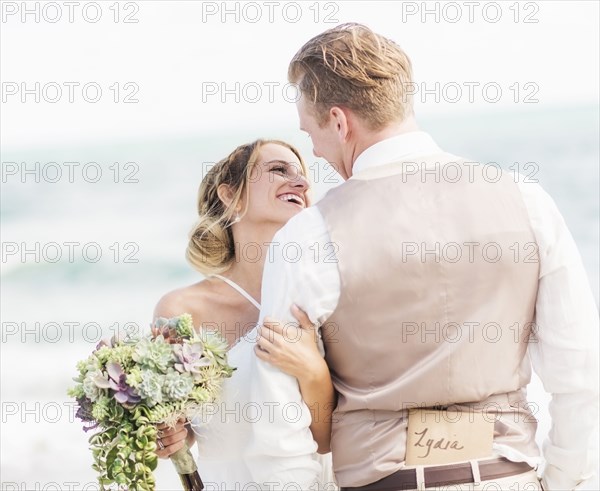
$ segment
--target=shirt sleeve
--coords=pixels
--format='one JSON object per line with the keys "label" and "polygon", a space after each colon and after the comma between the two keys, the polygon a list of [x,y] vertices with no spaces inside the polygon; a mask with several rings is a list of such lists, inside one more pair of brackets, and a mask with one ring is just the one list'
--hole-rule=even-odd
{"label": "shirt sleeve", "polygon": [[[252,403],[270,410],[263,410],[263,416],[252,425],[252,436],[247,455],[249,467],[256,483],[265,489],[316,489],[320,466],[316,458],[317,445],[310,432],[311,416],[310,411],[302,399],[297,380],[258,358],[253,352],[251,364],[252,375],[251,396]],[[312,207],[295,216],[274,236],[264,268],[259,321],[260,326],[265,316],[273,317],[284,323],[298,325],[290,311],[292,304],[296,304],[307,313],[311,321],[322,323],[329,317],[337,305],[340,291],[339,273],[324,220],[316,207]]]}
{"label": "shirt sleeve", "polygon": [[580,254],[564,220],[551,197],[538,184],[520,183],[520,187],[539,250],[540,274],[536,307],[536,333],[529,350],[533,368],[540,378],[546,391],[552,395],[549,410],[552,421],[551,429],[543,444],[543,452],[546,464],[542,477],[544,488],[550,490],[568,490],[586,487],[593,481],[597,482],[598,434],[598,336],[599,326],[597,309]]}

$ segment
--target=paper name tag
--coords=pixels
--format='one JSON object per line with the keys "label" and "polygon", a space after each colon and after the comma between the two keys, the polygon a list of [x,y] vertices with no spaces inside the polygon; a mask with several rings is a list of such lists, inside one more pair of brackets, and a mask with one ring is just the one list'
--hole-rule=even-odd
{"label": "paper name tag", "polygon": [[494,420],[493,416],[477,412],[440,411],[431,409],[415,409],[409,411],[407,435],[406,465],[438,465],[488,457],[492,455],[492,448],[494,429]]}

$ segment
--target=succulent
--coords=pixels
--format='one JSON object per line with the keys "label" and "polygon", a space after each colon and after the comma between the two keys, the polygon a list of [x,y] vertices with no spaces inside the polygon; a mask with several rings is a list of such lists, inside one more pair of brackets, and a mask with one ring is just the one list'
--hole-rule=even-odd
{"label": "succulent", "polygon": [[172,344],[181,344],[183,340],[193,338],[195,334],[192,317],[190,314],[183,314],[183,315],[169,319],[162,317],[158,317],[151,326],[151,330],[153,337],[162,336],[167,343]]}
{"label": "succulent", "polygon": [[173,355],[171,345],[165,341],[163,336],[159,335],[154,339],[144,338],[139,341],[135,348],[133,355],[133,359],[141,366],[150,369],[154,369],[159,371],[165,373],[170,363],[173,359]]}
{"label": "succulent", "polygon": [[139,386],[139,385],[142,381],[142,373],[140,369],[136,366],[132,368],[127,376],[126,381],[130,386],[135,388]]}
{"label": "succulent", "polygon": [[104,391],[101,389],[106,389],[110,387],[108,378],[105,376],[101,370],[95,370],[87,373],[83,381],[82,386],[86,397],[93,402],[97,400]]}
{"label": "succulent", "polygon": [[67,395],[76,399],[84,398],[85,396],[85,392],[83,386],[84,385],[80,383],[70,388],[67,391]]}
{"label": "succulent", "polygon": [[202,370],[201,380],[202,382],[202,386],[205,390],[210,401],[216,399],[221,390],[222,384],[222,378],[231,375],[216,365],[210,365]]}
{"label": "succulent", "polygon": [[156,373],[150,370],[142,370],[141,375],[142,380],[137,389],[139,393],[146,401],[148,407],[152,407],[158,403],[162,402],[162,387],[164,376]]}
{"label": "succulent", "polygon": [[76,383],[67,393],[77,401],[77,417],[86,423],[83,430],[98,429],[89,439],[101,490],[115,489],[154,490],[156,484],[153,473],[158,463],[156,452],[156,423],[173,425],[181,418],[189,419],[197,414],[208,414],[209,405],[217,399],[223,378],[230,376],[234,370],[227,362],[227,344],[217,332],[197,333],[193,327],[191,315],[186,314],[170,319],[158,318],[153,325],[151,335],[122,338],[117,336],[99,343],[89,357],[77,363],[78,376],[74,379]]}
{"label": "succulent", "polygon": [[211,360],[203,356],[204,350],[203,344],[200,342],[195,342],[193,343],[186,343],[182,345],[176,345],[173,349],[174,354],[178,362],[174,364],[175,369],[182,373],[191,373],[195,379],[200,379],[202,374],[201,369],[211,364]]}
{"label": "succulent", "polygon": [[177,318],[177,322],[176,329],[177,333],[183,338],[188,339],[194,336],[195,330],[194,332],[193,320],[191,314],[183,314]]}
{"label": "succulent", "polygon": [[75,416],[85,423],[91,423],[83,428],[85,432],[89,431],[98,427],[99,423],[95,419],[93,415],[93,411],[94,403],[87,398],[83,397],[77,399],[78,404],[78,408]]}
{"label": "succulent", "polygon": [[109,386],[114,392],[114,398],[120,403],[124,405],[129,405],[137,403],[141,401],[141,397],[136,393],[134,389],[127,384],[126,379],[127,377],[121,366],[115,362],[109,362],[106,366],[109,379]]}
{"label": "succulent", "polygon": [[186,397],[192,390],[194,386],[194,382],[191,375],[188,373],[180,373],[172,369],[165,375],[164,382],[163,391],[169,400],[180,400]]}
{"label": "succulent", "polygon": [[112,337],[107,340],[108,339],[102,339],[97,343],[95,351],[99,351],[101,348],[105,347],[110,348],[108,349],[113,348],[115,339],[116,338]]}
{"label": "succulent", "polygon": [[199,403],[204,403],[212,401],[210,392],[206,388],[202,387],[195,387],[190,394],[190,398]]}
{"label": "succulent", "polygon": [[101,365],[105,365],[111,355],[111,348],[107,346],[102,346],[97,350],[93,352],[92,358],[96,358],[99,364]]}
{"label": "succulent", "polygon": [[80,375],[84,376],[88,372],[93,370],[102,368],[101,364],[96,356],[92,355],[86,359],[82,360],[77,363],[77,369]]}
{"label": "succulent", "polygon": [[110,398],[106,396],[100,396],[93,406],[92,413],[93,419],[97,421],[101,421],[108,417],[110,413]]}
{"label": "succulent", "polygon": [[227,343],[218,332],[210,330],[202,330],[199,336],[204,345],[206,355],[214,357],[215,360],[219,362],[224,362],[228,347]]}
{"label": "succulent", "polygon": [[93,402],[86,398],[87,397],[77,398],[78,409],[75,416],[85,422],[94,421],[92,414]]}
{"label": "succulent", "polygon": [[107,359],[108,362],[114,362],[118,363],[122,367],[127,367],[132,364],[133,356],[135,350],[135,346],[125,345],[119,345],[111,349],[109,355]]}
{"label": "succulent", "polygon": [[171,344],[177,344],[182,342],[182,339],[178,333],[176,328],[177,324],[177,318],[169,319],[158,317],[155,321],[151,329],[152,334],[155,339],[162,336],[166,343]]}

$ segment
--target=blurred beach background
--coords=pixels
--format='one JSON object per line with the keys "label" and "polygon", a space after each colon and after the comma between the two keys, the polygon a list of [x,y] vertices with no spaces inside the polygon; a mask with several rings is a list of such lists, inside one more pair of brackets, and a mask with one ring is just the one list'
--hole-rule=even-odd
{"label": "blurred beach background", "polygon": [[[598,2],[506,2],[497,10],[475,10],[470,23],[465,2],[276,2],[177,2],[99,2],[100,20],[89,22],[96,10],[74,11],[71,23],[65,3],[59,21],[48,2],[25,2],[30,9],[39,8],[39,20],[6,10],[6,3],[21,7],[21,2],[2,2],[0,65],[2,85],[1,140],[1,301],[2,341],[0,353],[2,417],[0,433],[1,489],[97,489],[86,437],[65,393],[75,372],[75,363],[91,351],[100,338],[113,334],[116,328],[147,328],[156,302],[167,291],[202,279],[184,260],[187,235],[195,219],[197,188],[206,170],[240,144],[261,137],[284,139],[299,147],[310,168],[316,200],[341,180],[313,155],[309,138],[298,130],[295,107],[283,90],[288,62],[300,46],[312,36],[340,22],[359,21],[397,41],[411,56],[419,89],[414,100],[419,123],[446,151],[484,163],[493,163],[537,180],[555,200],[578,246],[597,304],[599,296],[599,199]],[[546,394],[536,378],[529,389],[540,423],[539,442],[550,428]],[[179,482],[169,462],[161,462],[157,475],[159,489],[176,489]],[[79,88],[92,81],[103,89],[97,103],[88,102]],[[40,82],[39,96],[22,94],[22,82],[32,89]],[[78,83],[69,102],[65,82]],[[469,101],[467,85],[479,83]],[[53,82],[63,87],[62,98],[57,98]],[[487,94],[478,89],[493,82]],[[423,4],[433,13],[423,16]],[[499,99],[492,90],[501,87]]]}

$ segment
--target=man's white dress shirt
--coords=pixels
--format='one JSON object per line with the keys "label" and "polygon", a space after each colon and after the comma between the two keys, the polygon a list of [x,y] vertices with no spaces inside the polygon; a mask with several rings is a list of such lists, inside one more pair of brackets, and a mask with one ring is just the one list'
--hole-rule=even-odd
{"label": "man's white dress shirt", "polygon": [[[598,409],[598,313],[581,258],[570,232],[552,199],[538,184],[525,183],[522,175],[516,177],[539,248],[540,276],[536,308],[537,340],[528,345],[533,368],[552,397],[550,408],[552,428],[543,446],[543,453],[546,463],[543,480],[546,489],[573,489],[595,475],[597,468]],[[326,225],[317,207],[311,207],[292,218],[274,237],[264,269],[259,325],[267,315],[295,324],[290,308],[294,302],[315,322],[323,323],[335,310],[340,293],[340,280],[333,246],[330,241]],[[275,417],[254,422],[248,463],[258,483],[296,483],[299,489],[314,489],[317,470],[313,456],[316,446],[309,431],[310,415],[302,400],[296,380],[254,356],[251,361],[252,373],[251,400],[260,404],[283,406],[290,403],[304,409],[299,419],[276,411]],[[353,177],[368,168],[404,160],[409,161],[442,152],[426,132],[417,131],[404,134],[382,141],[366,149],[353,164]],[[496,452],[510,459],[537,465],[540,460],[532,456],[521,455],[509,448],[495,448]]]}

